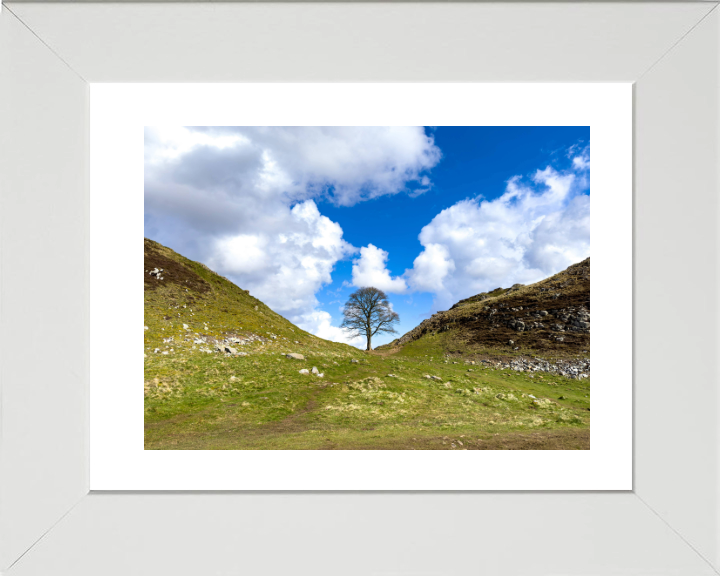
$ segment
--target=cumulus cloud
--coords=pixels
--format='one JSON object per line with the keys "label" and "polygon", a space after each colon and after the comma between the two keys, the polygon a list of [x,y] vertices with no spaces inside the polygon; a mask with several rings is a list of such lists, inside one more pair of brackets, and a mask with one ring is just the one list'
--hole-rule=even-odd
{"label": "cumulus cloud", "polygon": [[321,197],[344,207],[383,195],[414,194],[431,186],[427,173],[441,159],[440,151],[422,127],[206,127],[146,127],[145,135],[145,234],[193,258],[204,262],[305,329],[334,335],[327,313],[317,311],[316,291],[331,281],[331,273],[336,263],[357,251],[343,239],[341,226],[320,214],[315,201]]}
{"label": "cumulus cloud", "polygon": [[502,195],[492,200],[486,200],[481,197],[461,201],[440,213],[422,229],[419,238],[424,248],[405,275],[412,289],[434,293],[436,309],[445,308],[465,297],[515,283],[531,283],[553,274],[590,255],[590,198],[587,192],[588,183],[589,151],[573,158],[573,168],[562,173],[551,167],[538,171],[529,178],[514,177],[509,180]]}
{"label": "cumulus cloud", "polygon": [[352,337],[346,332],[339,327],[333,325],[331,316],[328,312],[317,310],[304,315],[298,319],[297,325],[321,338],[332,341],[345,343],[357,347],[364,347],[366,340],[362,337]]}
{"label": "cumulus cloud", "polygon": [[273,215],[273,219],[266,218],[261,228],[238,234],[230,234],[217,238],[212,246],[208,266],[240,281],[241,285],[276,311],[280,311],[292,319],[302,318],[317,305],[315,294],[323,285],[331,282],[331,273],[336,262],[353,252],[354,248],[343,240],[341,227],[320,213],[311,199],[290,208],[278,209]]}
{"label": "cumulus cloud", "polygon": [[374,287],[385,292],[396,293],[404,293],[407,289],[407,285],[404,279],[400,277],[392,278],[386,264],[388,257],[388,252],[377,247],[371,244],[360,249],[360,258],[353,261],[352,274],[352,282],[355,287]]}

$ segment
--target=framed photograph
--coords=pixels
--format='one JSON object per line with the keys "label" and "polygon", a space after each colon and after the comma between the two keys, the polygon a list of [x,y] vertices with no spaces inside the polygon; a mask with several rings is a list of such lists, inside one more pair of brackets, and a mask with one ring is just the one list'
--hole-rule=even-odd
{"label": "framed photograph", "polygon": [[[590,446],[590,249],[591,201],[596,264],[631,284],[631,85],[393,85],[103,85],[91,88],[91,221],[105,223],[91,228],[91,335],[105,344],[91,353],[91,489],[430,490],[631,489],[631,332],[619,337],[611,327],[613,312],[631,316],[631,298],[595,281],[596,321],[593,341],[596,374],[623,372],[594,395]],[[144,366],[129,359],[101,379],[115,352],[132,338],[141,320],[145,327]],[[527,175],[504,175],[480,188],[476,180],[496,173],[503,156],[510,171],[534,162]],[[405,261],[399,273],[388,269],[389,248]],[[133,238],[143,226],[145,238],[144,266]],[[144,300],[129,264],[144,271]],[[341,317],[354,319],[360,315],[354,331],[341,330]],[[404,329],[376,333],[386,320]],[[124,383],[145,381],[144,396]],[[388,309],[362,315],[371,301]],[[381,210],[391,217],[386,222],[370,215]],[[288,467],[297,469],[291,477],[276,473]],[[417,235],[425,245],[413,255]],[[127,307],[115,304],[132,293]]]}
{"label": "framed photograph", "polygon": [[[716,574],[720,558],[715,302],[720,22],[715,3],[417,4],[40,4],[5,4],[0,15],[1,154],[2,216],[2,468],[0,500],[0,570],[9,574],[181,573],[520,574]],[[590,229],[595,263],[592,413],[590,419]],[[377,296],[381,310],[358,323],[365,299]],[[374,549],[358,557],[353,547],[370,533]]]}

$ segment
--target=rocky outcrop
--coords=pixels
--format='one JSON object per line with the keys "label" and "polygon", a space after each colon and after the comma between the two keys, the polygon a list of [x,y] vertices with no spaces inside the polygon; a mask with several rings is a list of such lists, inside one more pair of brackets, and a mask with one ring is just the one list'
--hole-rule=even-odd
{"label": "rocky outcrop", "polygon": [[589,258],[545,280],[529,286],[516,284],[509,289],[497,289],[489,293],[480,294],[458,302],[450,310],[438,312],[390,345],[402,345],[428,334],[435,334],[455,330],[462,332],[464,342],[479,344],[486,346],[517,349],[521,346],[536,349],[589,349],[590,325],[590,260]]}

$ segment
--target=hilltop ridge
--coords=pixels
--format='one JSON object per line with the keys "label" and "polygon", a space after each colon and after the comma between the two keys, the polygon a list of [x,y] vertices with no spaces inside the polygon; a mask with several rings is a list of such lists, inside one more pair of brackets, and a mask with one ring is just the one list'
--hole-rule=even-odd
{"label": "hilltop ridge", "polygon": [[548,278],[527,286],[516,284],[507,289],[500,288],[461,300],[446,311],[440,311],[385,347],[401,346],[427,336],[448,332],[455,339],[469,346],[500,349],[510,351],[526,348],[537,353],[565,353],[569,354],[588,353],[590,344],[590,257]]}

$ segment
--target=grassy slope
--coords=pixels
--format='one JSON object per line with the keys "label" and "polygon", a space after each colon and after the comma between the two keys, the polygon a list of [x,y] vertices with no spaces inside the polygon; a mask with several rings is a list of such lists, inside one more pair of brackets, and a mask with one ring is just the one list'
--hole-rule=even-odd
{"label": "grassy slope", "polygon": [[[547,374],[539,376],[466,364],[461,357],[446,358],[447,349],[455,346],[452,332],[431,334],[388,352],[366,353],[345,345],[322,340],[299,329],[247,293],[203,267],[155,243],[146,240],[145,293],[145,444],[147,449],[465,449],[589,448],[589,381],[572,380]],[[219,338],[229,335],[257,339],[245,346],[236,346],[248,356],[230,356],[200,351],[211,346],[194,344],[196,337]],[[161,282],[149,276],[146,272],[156,266],[167,269]],[[299,374],[298,370],[315,366],[325,375],[321,378]],[[306,361],[289,360],[281,354],[293,351],[305,355]],[[540,407],[534,404],[527,394],[552,400]],[[465,359],[474,358],[478,350],[467,349]],[[427,380],[425,374],[440,376],[442,381]],[[169,354],[152,352],[156,347]]]}

